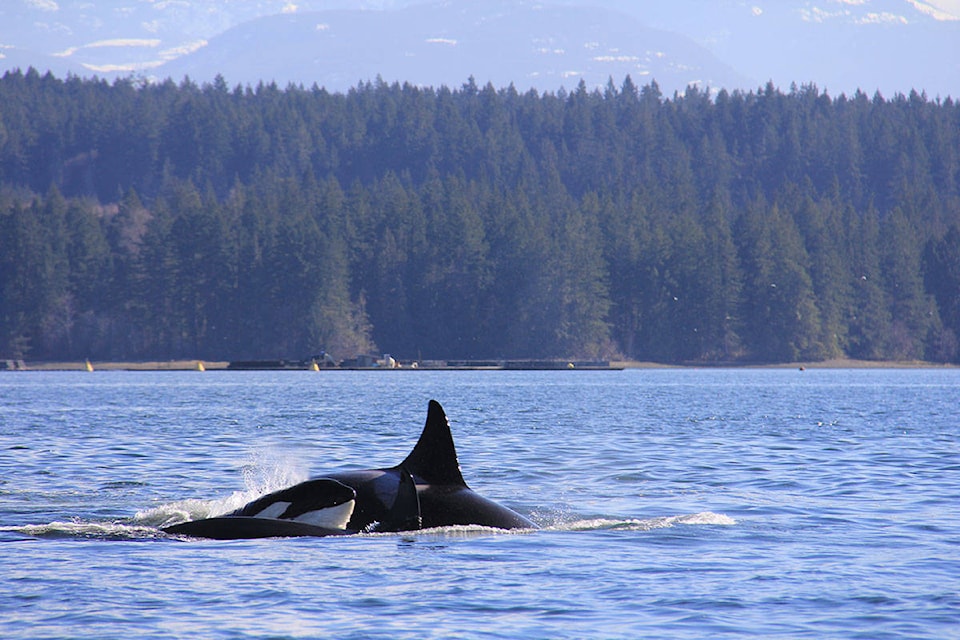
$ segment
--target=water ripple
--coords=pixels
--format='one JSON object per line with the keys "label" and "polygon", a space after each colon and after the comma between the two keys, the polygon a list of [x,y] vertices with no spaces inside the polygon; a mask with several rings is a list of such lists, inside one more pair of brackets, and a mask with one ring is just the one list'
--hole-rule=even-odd
{"label": "water ripple", "polygon": [[[938,638],[956,636],[960,535],[960,453],[955,406],[960,393],[960,371],[707,370],[603,372],[409,372],[399,375],[353,372],[144,373],[0,374],[0,543],[0,637],[9,638],[185,637],[650,637],[699,638],[719,635],[854,638]],[[542,530],[509,533],[477,527],[448,527],[412,533],[301,540],[201,541],[165,536],[158,528],[173,522],[224,513],[265,492],[322,472],[397,464],[422,428],[426,400],[441,399],[450,416],[464,474],[473,489],[533,517]]]}

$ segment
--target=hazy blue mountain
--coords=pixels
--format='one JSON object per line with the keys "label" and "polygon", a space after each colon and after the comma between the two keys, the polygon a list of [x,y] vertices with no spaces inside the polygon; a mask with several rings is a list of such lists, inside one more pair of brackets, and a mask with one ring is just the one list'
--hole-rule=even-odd
{"label": "hazy blue mountain", "polygon": [[[279,14],[294,7],[290,0],[149,0],[3,0],[0,4],[0,69],[23,67],[23,60],[28,60],[39,69],[68,70],[78,75],[109,77],[134,73],[144,73],[206,44],[208,39],[238,24],[267,15]],[[382,9],[392,7],[393,2],[370,0],[307,0],[298,2],[296,6],[316,9],[347,8]]]}
{"label": "hazy blue mountain", "polygon": [[732,88],[755,88],[770,79],[779,87],[812,82],[832,93],[879,90],[886,95],[918,88],[933,96],[960,95],[960,0],[567,0],[514,1],[494,0],[262,0],[237,2],[230,0],[5,0],[0,3],[0,70],[31,66],[60,75],[139,76],[180,79],[185,73],[202,82],[221,74],[232,84],[265,81],[314,83],[340,90],[377,77],[434,85],[459,85],[472,74],[478,81],[550,90],[574,87],[582,77],[590,86],[603,85],[611,75],[618,84],[628,72],[639,85],[655,78],[667,94],[692,82]]}
{"label": "hazy blue mountain", "polygon": [[573,88],[583,79],[590,87],[603,85],[612,77],[618,85],[628,73],[641,84],[655,78],[664,90],[682,89],[691,83],[713,86],[738,86],[748,81],[686,36],[647,27],[631,16],[604,8],[562,7],[513,2],[493,3],[452,2],[433,5],[420,5],[392,11],[330,11],[271,16],[244,23],[210,40],[210,44],[159,69],[165,75],[207,79],[212,69],[221,72],[229,83],[273,80],[283,85],[289,82],[320,85],[338,91],[379,76],[386,81],[408,81],[415,84],[459,86],[471,75],[478,84],[505,86],[512,82],[519,90]]}
{"label": "hazy blue mountain", "polygon": [[[832,93],[881,90],[885,95],[924,89],[931,95],[960,95],[960,0],[942,0],[923,2],[916,0],[707,0],[670,3],[647,0],[596,0],[604,5],[644,15],[649,26],[686,34],[746,76],[763,81],[772,80],[780,87],[812,82]],[[688,10],[678,10],[680,4]]]}

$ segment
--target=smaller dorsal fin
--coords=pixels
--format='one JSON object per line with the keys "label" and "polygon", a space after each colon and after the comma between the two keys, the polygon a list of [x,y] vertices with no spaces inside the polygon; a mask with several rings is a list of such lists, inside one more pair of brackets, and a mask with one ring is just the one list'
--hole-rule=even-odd
{"label": "smaller dorsal fin", "polygon": [[418,530],[422,528],[422,520],[418,496],[415,481],[409,472],[401,466],[399,470],[400,474],[395,500],[384,519],[376,529],[380,532],[394,532]]}
{"label": "smaller dorsal fin", "polygon": [[412,474],[428,484],[466,486],[461,473],[448,420],[442,407],[437,401],[430,400],[426,424],[416,446],[399,466],[406,469]]}

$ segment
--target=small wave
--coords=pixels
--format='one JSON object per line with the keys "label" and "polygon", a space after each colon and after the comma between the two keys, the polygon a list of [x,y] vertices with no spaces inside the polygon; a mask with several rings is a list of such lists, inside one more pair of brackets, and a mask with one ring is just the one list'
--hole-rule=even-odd
{"label": "small wave", "polygon": [[507,529],[478,525],[449,525],[440,527],[435,527],[406,532],[362,534],[365,535],[376,535],[385,536],[389,535],[414,536],[418,539],[465,539],[495,535],[511,535],[535,533],[537,529]]}
{"label": "small wave", "polygon": [[679,524],[694,525],[711,525],[732,526],[737,524],[736,520],[724,514],[718,514],[711,512],[704,512],[695,514],[682,516],[676,516]]}
{"label": "small wave", "polygon": [[121,522],[92,522],[70,521],[65,522],[55,521],[47,524],[0,527],[0,531],[14,533],[36,538],[96,539],[101,540],[137,540],[158,538],[165,535],[154,527],[130,524]]}
{"label": "small wave", "polygon": [[626,519],[598,518],[584,519],[551,525],[544,530],[557,531],[587,531],[610,530],[646,531],[671,527],[678,525],[708,525],[731,526],[738,523],[727,515],[708,512],[702,512],[695,514],[669,516],[645,519]]}

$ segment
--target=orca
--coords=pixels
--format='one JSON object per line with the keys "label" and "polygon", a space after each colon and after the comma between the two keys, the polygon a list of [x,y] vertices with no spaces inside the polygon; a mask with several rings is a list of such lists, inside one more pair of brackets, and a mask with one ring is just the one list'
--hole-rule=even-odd
{"label": "orca", "polygon": [[431,399],[424,428],[414,448],[399,465],[388,468],[332,473],[265,495],[224,516],[184,522],[161,528],[167,534],[224,540],[258,538],[347,535],[368,532],[398,532],[456,525],[477,525],[502,529],[536,529],[536,525],[527,518],[472,491],[463,479],[447,417],[440,404]]}

